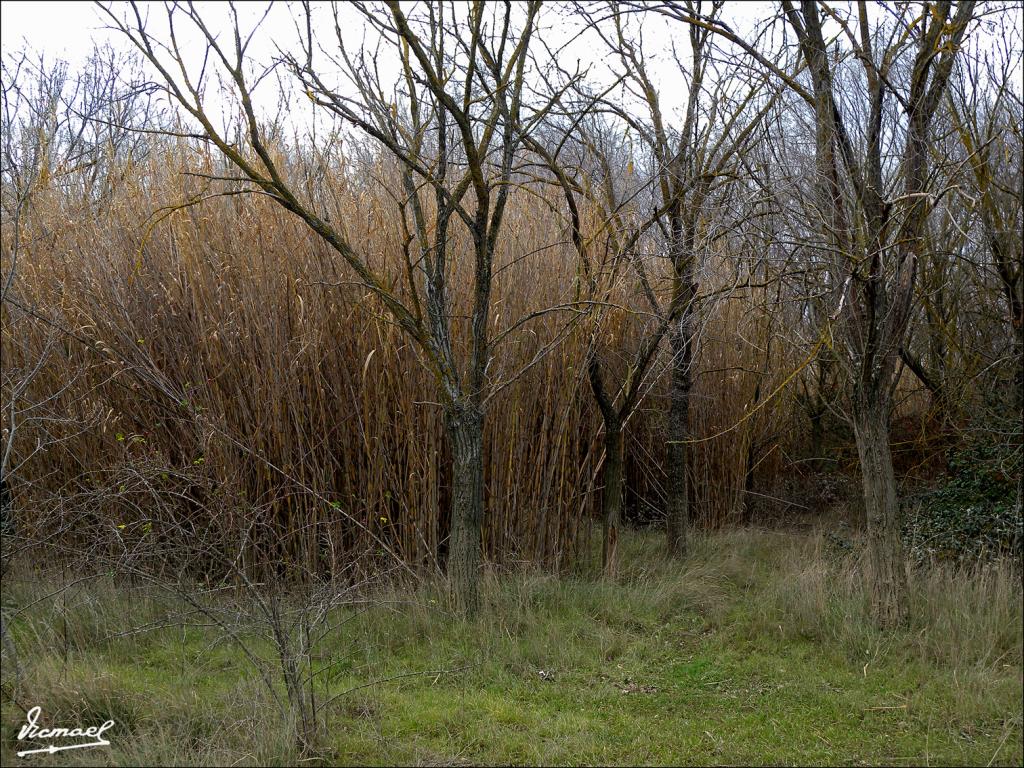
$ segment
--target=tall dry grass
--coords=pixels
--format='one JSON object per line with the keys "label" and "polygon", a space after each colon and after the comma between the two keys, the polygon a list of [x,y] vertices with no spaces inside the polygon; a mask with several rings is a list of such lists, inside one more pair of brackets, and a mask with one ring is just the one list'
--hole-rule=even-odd
{"label": "tall dry grass", "polygon": [[[433,568],[445,553],[450,487],[447,450],[433,379],[383,307],[301,223],[270,201],[252,196],[216,197],[185,208],[204,188],[188,171],[225,173],[208,152],[182,141],[158,147],[98,204],[55,182],[35,192],[23,237],[27,253],[18,268],[16,307],[4,307],[4,362],[29,367],[52,345],[26,399],[43,400],[64,419],[23,425],[15,461],[25,460],[14,488],[21,525],[40,533],[75,510],[106,532],[142,530],[161,514],[186,522],[199,536],[243,541],[255,557],[335,569],[385,545],[411,566]],[[494,562],[535,561],[556,569],[567,565],[585,543],[596,511],[603,441],[582,366],[593,328],[578,313],[552,312],[528,322],[498,346],[488,372],[498,388],[487,419],[485,553]],[[748,414],[782,379],[799,363],[796,349],[773,347],[770,364],[764,353],[776,322],[749,297],[741,292],[704,310],[694,407],[694,505],[698,524],[718,526],[742,515],[752,441],[757,443],[755,472],[778,472],[789,436],[781,425],[793,409],[785,393]],[[492,315],[494,335],[531,312],[572,301],[578,294],[577,264],[555,194],[541,186],[514,192],[497,256]],[[378,162],[328,173],[311,191],[375,266],[401,286],[403,241],[394,170]],[[639,518],[658,519],[663,499],[666,350],[653,370],[648,397],[627,425],[627,504]],[[646,326],[635,289],[625,282],[615,290],[599,331],[611,368],[627,359]],[[464,234],[452,230],[455,349],[467,347],[469,249]],[[709,267],[702,279],[711,293],[731,270]],[[33,454],[38,439],[51,446]]]}

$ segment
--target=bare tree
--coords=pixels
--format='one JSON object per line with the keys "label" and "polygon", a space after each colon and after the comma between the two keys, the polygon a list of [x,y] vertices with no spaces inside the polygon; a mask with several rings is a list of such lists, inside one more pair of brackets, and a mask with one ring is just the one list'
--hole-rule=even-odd
{"label": "bare tree", "polygon": [[[952,2],[924,3],[915,10],[904,6],[893,22],[872,29],[867,3],[858,3],[856,23],[810,0],[797,7],[785,0],[783,7],[811,76],[812,88],[800,94],[813,106],[817,124],[817,169],[822,221],[843,282],[845,360],[852,381],[853,420],[863,478],[872,578],[872,611],[880,626],[896,626],[906,619],[905,577],[899,529],[899,503],[889,443],[889,421],[893,390],[898,379],[899,350],[908,328],[918,262],[923,256],[925,220],[936,202],[928,171],[931,121],[945,93],[959,47],[974,13],[974,2],[961,2],[952,16]],[[862,68],[867,108],[863,151],[853,142],[854,127],[839,89],[841,82],[822,28],[825,14],[837,22]],[[902,161],[897,174],[888,173],[883,142],[895,132],[903,136]],[[898,116],[886,108],[890,100],[898,101]]]}
{"label": "bare tree", "polygon": [[[448,568],[456,600],[469,612],[475,608],[485,501],[483,450],[484,419],[489,400],[500,386],[488,376],[488,363],[500,338],[492,335],[490,316],[495,251],[501,238],[504,213],[514,186],[516,152],[544,112],[544,104],[529,109],[524,100],[528,55],[540,5],[509,6],[438,4],[409,16],[398,2],[332,7],[330,26],[307,3],[296,17],[302,52],[283,54],[278,61],[290,71],[315,107],[368,137],[401,164],[404,197],[399,209],[408,217],[405,275],[380,274],[355,242],[289,178],[271,150],[270,139],[252,100],[259,81],[249,50],[255,29],[245,33],[233,6],[231,40],[218,36],[195,5],[167,6],[167,34],[161,36],[148,25],[144,9],[134,3],[125,17],[104,6],[113,23],[158,71],[162,86],[242,176],[226,180],[268,197],[298,217],[342,259],[362,283],[375,294],[419,350],[436,379],[453,458],[453,486]],[[448,281],[456,254],[451,242],[456,221],[470,237],[472,258],[472,303],[464,350],[453,341],[453,310]],[[382,81],[376,55],[346,49],[344,14],[354,12],[401,66],[397,85]],[[203,91],[218,66],[241,113],[241,131],[237,141],[216,125]],[[205,48],[200,72],[192,71],[176,40],[183,25],[197,33]],[[347,81],[342,88],[330,75],[339,70]]]}
{"label": "bare tree", "polygon": [[[709,314],[709,297],[720,301],[730,291],[700,293],[705,257],[726,232],[719,209],[738,177],[739,160],[777,96],[765,93],[760,75],[727,65],[727,53],[717,48],[710,29],[692,24],[686,26],[690,60],[676,59],[679,77],[686,86],[682,122],[676,126],[662,104],[663,97],[649,70],[641,41],[634,38],[627,24],[633,9],[609,5],[601,15],[589,14],[590,23],[621,65],[621,78],[634,103],[618,105],[604,98],[602,105],[638,136],[650,169],[647,184],[651,215],[631,232],[624,233],[618,246],[637,281],[650,313],[658,319],[643,338],[621,386],[621,404],[612,407],[620,395],[606,390],[600,358],[595,350],[590,363],[591,388],[605,418],[606,441],[615,449],[607,455],[605,504],[611,504],[612,523],[606,511],[606,530],[614,532],[622,497],[613,479],[622,472],[620,429],[636,406],[656,350],[663,336],[668,335],[671,350],[668,426],[667,540],[670,553],[685,554],[690,506],[691,403],[700,320]],[[651,230],[669,266],[667,286],[659,291],[636,245]],[[659,11],[674,21],[685,21],[703,10],[703,3],[686,3],[677,8],[664,4]],[[720,2],[711,3],[707,19],[714,26],[724,4]],[[610,198],[607,203],[611,211],[621,204]]]}

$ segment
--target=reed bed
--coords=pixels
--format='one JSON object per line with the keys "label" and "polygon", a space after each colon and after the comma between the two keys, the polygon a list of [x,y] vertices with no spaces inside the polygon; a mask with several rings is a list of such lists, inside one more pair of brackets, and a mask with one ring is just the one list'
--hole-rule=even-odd
{"label": "reed bed", "polygon": [[[446,552],[450,480],[442,417],[431,375],[383,307],[300,222],[266,199],[248,195],[220,196],[187,207],[204,189],[188,171],[222,172],[207,150],[182,142],[158,146],[145,163],[124,170],[111,195],[98,203],[54,182],[34,192],[13,306],[4,308],[4,364],[25,367],[44,361],[24,400],[45,401],[55,420],[25,423],[19,435],[15,495],[20,527],[37,535],[82,520],[116,538],[144,532],[163,514],[207,539],[238,542],[257,559],[333,571],[368,553],[391,551],[413,568],[436,568]],[[595,326],[580,312],[550,312],[526,323],[497,348],[489,370],[497,389],[487,418],[485,556],[495,563],[529,561],[557,570],[569,566],[587,544],[600,505],[601,423],[588,388],[583,365]],[[749,472],[765,477],[778,473],[800,429],[789,392],[767,398],[800,364],[801,350],[770,343],[778,322],[754,295],[741,293],[709,305],[703,318],[693,411],[695,523],[712,528],[743,516]],[[553,190],[526,187],[512,194],[505,235],[499,247],[491,316],[495,335],[528,313],[573,301],[580,293],[576,257]],[[327,173],[312,191],[379,271],[402,280],[402,233],[395,170],[379,163]],[[663,501],[666,346],[653,369],[646,399],[627,425],[627,512],[638,520],[658,522]],[[625,281],[614,290],[596,335],[615,377],[649,323],[635,288]],[[464,234],[452,233],[455,349],[466,347],[470,258]],[[709,293],[725,278],[709,266],[703,280]],[[38,439],[50,447],[33,454]]]}

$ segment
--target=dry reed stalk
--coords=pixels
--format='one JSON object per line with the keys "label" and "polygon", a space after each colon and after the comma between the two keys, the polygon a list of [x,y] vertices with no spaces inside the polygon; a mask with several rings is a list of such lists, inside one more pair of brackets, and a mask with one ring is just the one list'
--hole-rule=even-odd
{"label": "dry reed stalk", "polygon": [[[39,194],[25,235],[34,243],[19,276],[19,301],[53,314],[54,320],[91,346],[67,339],[33,385],[42,394],[69,380],[58,406],[78,419],[97,418],[99,428],[66,435],[59,449],[33,456],[22,470],[24,497],[39,503],[115,475],[115,468],[143,462],[172,469],[163,491],[175,499],[177,513],[212,533],[238,538],[258,519],[269,538],[252,544],[254,557],[334,571],[385,544],[416,568],[437,568],[445,553],[451,480],[441,411],[434,402],[434,382],[411,346],[379,305],[298,222],[268,201],[249,196],[222,197],[171,212],[155,226],[146,226],[147,216],[194,196],[199,188],[187,167],[224,171],[204,150],[178,141],[133,170],[104,207],[85,211],[76,197],[53,187]],[[497,396],[486,426],[485,556],[496,563],[526,560],[557,569],[572,564],[599,500],[600,422],[582,374],[591,331],[585,318],[570,326],[558,312],[531,321],[501,344],[489,370],[495,381],[510,381]],[[772,334],[772,308],[760,298],[740,291],[708,312],[701,338],[694,412],[696,523],[723,526],[741,509],[750,440],[786,442],[791,403],[782,395],[744,422],[758,379],[768,392],[784,377],[793,352],[764,365],[762,351]],[[492,318],[495,334],[527,313],[573,300],[578,266],[552,190],[533,189],[511,195],[506,236],[498,247]],[[318,194],[352,240],[365,244],[375,266],[400,282],[402,237],[388,189],[338,168]],[[638,519],[657,519],[663,502],[666,349],[655,366],[648,395],[627,425],[627,507]],[[614,288],[599,331],[615,378],[649,321],[635,292],[623,284]],[[454,264],[454,347],[465,350],[468,310],[468,256]],[[36,323],[16,345],[4,330],[4,355],[29,357],[45,343],[46,325]],[[725,253],[704,283],[711,292],[728,279]],[[514,375],[562,333],[566,337],[521,376]],[[467,238],[455,230],[450,248],[468,255]],[[757,471],[778,472],[780,451]],[[378,182],[395,176],[392,168],[377,167]],[[654,285],[668,276],[652,264]],[[725,426],[743,421],[735,430],[714,438]],[[584,219],[599,226],[592,211]]]}

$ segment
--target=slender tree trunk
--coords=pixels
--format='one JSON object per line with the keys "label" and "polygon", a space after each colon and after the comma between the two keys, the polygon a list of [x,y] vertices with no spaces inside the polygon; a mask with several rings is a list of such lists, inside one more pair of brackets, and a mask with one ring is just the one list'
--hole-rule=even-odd
{"label": "slender tree trunk", "polygon": [[605,422],[605,462],[603,468],[603,478],[604,484],[602,501],[603,513],[603,551],[602,562],[605,576],[611,578],[616,575],[618,562],[617,547],[622,508],[624,464],[623,453],[623,443],[621,425],[615,418],[611,423]]}
{"label": "slender tree trunk", "polygon": [[670,555],[683,556],[687,549],[687,531],[689,516],[689,446],[685,441],[689,439],[689,410],[692,381],[691,369],[692,357],[691,330],[689,324],[689,310],[686,311],[678,326],[673,328],[670,335],[672,361],[668,426],[668,477],[667,542]]}
{"label": "slender tree trunk", "polygon": [[478,584],[481,555],[481,530],[484,502],[483,437],[483,413],[477,405],[462,401],[455,404],[446,415],[448,437],[451,447],[453,466],[451,521],[448,562],[448,574],[454,602],[458,610],[468,615],[475,613],[479,606]]}
{"label": "slender tree trunk", "polygon": [[[614,577],[617,570],[617,548],[622,509],[624,466],[622,431],[624,414],[616,409],[604,386],[600,359],[593,345],[588,358],[588,377],[592,392],[602,415],[605,431],[605,457],[602,471],[603,489],[602,502],[603,524],[602,566],[606,577]],[[625,416],[628,416],[628,403],[622,405],[627,409]]]}
{"label": "slender tree trunk", "polygon": [[754,471],[757,445],[756,447],[753,437],[751,437],[747,449],[746,464],[744,478],[744,490],[741,502],[740,517],[747,524],[752,523],[753,513]]}
{"label": "slender tree trunk", "polygon": [[1024,418],[1024,325],[1019,314],[1014,324],[1015,338],[1014,352],[1016,367],[1014,375],[1015,397],[1015,415],[1017,427],[1016,441],[1017,445],[1017,451],[1022,452],[1021,458],[1022,462],[1019,471],[1014,512],[1015,518],[1019,522],[1024,515],[1024,430],[1021,426]]}
{"label": "slender tree trunk", "polygon": [[1018,475],[1017,492],[1014,510],[1015,517],[1019,520],[1024,516],[1024,467],[1022,467]]}
{"label": "slender tree trunk", "polygon": [[[750,434],[746,454],[746,463],[744,477],[744,489],[740,501],[739,518],[749,524],[752,519],[752,511],[754,488],[754,477],[755,463],[759,447],[754,434]],[[751,410],[756,410],[760,402],[761,384],[760,379],[756,385]],[[766,365],[769,360],[766,352]],[[770,350],[770,342],[766,349]]]}
{"label": "slender tree trunk", "polygon": [[889,442],[889,417],[887,404],[879,396],[872,397],[869,393],[855,404],[854,425],[863,481],[868,542],[868,552],[871,586],[871,607],[873,618],[880,627],[890,629],[901,625],[907,618],[905,563],[900,535],[900,521],[896,482]]}

